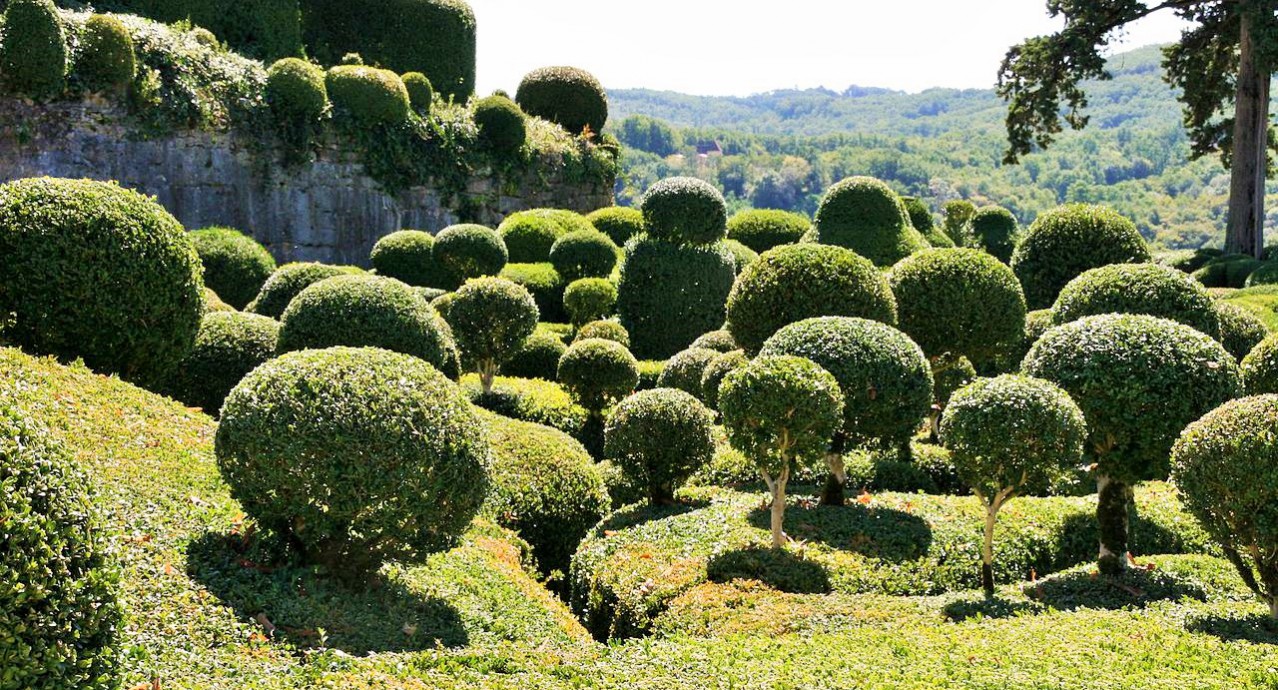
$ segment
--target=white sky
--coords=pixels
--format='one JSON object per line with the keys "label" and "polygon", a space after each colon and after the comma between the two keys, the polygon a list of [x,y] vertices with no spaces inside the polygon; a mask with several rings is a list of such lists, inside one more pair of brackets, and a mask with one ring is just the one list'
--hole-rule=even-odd
{"label": "white sky", "polygon": [[[746,95],[783,88],[826,87],[840,91],[852,84],[918,91],[929,87],[988,88],[994,84],[998,66],[1007,48],[1029,36],[1053,32],[1061,23],[1048,17],[1043,0],[656,0],[469,0],[478,20],[478,93],[485,94],[500,88],[513,94],[524,73],[540,66],[568,64],[592,71],[609,88],[648,88],[702,95]],[[1171,41],[1179,36],[1181,22],[1166,9],[1132,26],[1121,46],[1127,48]]]}

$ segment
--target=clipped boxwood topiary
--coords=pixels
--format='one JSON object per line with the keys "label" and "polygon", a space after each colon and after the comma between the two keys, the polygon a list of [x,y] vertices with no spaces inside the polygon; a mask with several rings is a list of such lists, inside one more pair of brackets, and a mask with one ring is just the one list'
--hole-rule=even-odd
{"label": "clipped boxwood topiary", "polygon": [[614,313],[617,300],[617,288],[611,281],[605,278],[583,278],[570,282],[563,294],[563,305],[568,314],[573,325],[579,327],[593,321],[605,319]]}
{"label": "clipped boxwood topiary", "polygon": [[998,206],[986,206],[976,210],[968,222],[968,227],[976,247],[988,253],[1004,263],[1010,262],[1020,235],[1019,225],[1015,216],[1005,208]]}
{"label": "clipped boxwood topiary", "polygon": [[1241,374],[1247,395],[1257,395],[1278,394],[1278,335],[1270,335],[1252,349],[1241,361]]}
{"label": "clipped boxwood topiary", "polygon": [[594,211],[585,217],[597,230],[609,236],[617,246],[624,246],[631,238],[644,232],[644,223],[642,211],[627,207],[609,207]]}
{"label": "clipped boxwood topiary", "polygon": [[495,380],[493,389],[485,394],[478,376],[469,374],[461,380],[463,388],[475,405],[504,416],[555,428],[581,441],[585,438],[590,414],[587,410],[574,403],[570,395],[559,384],[548,380],[499,377]]}
{"label": "clipped boxwood topiary", "polygon": [[818,208],[814,223],[818,243],[849,248],[881,267],[891,266],[912,253],[928,248],[922,236],[911,224],[904,205],[899,196],[883,182],[869,177],[850,177],[834,185],[827,191]]}
{"label": "clipped boxwood topiary", "polygon": [[514,102],[504,96],[494,95],[475,101],[473,118],[478,128],[480,142],[492,152],[501,155],[508,155],[518,151],[524,144],[526,136],[526,128],[525,115]]}
{"label": "clipped boxwood topiary", "polygon": [[567,320],[567,313],[564,306],[565,280],[550,263],[535,263],[529,264],[509,263],[499,272],[498,276],[524,287],[533,297],[538,307],[541,319],[548,322],[561,322]]}
{"label": "clipped boxwood topiary", "polygon": [[451,545],[476,515],[488,492],[489,447],[483,425],[458,387],[422,360],[378,348],[336,348],[289,353],[254,370],[228,395],[214,443],[219,467],[234,497],[261,526],[288,538],[306,560],[351,575],[369,574],[387,559],[410,562]]}
{"label": "clipped boxwood topiary", "polygon": [[206,286],[203,290],[204,301],[203,306],[203,311],[204,315],[216,312],[233,312],[237,311],[235,308],[223,302],[217,294]]}
{"label": "clipped boxwood topiary", "polygon": [[408,92],[412,108],[424,117],[430,114],[435,95],[433,87],[428,77],[420,72],[409,72],[402,75],[402,79]]}
{"label": "clipped boxwood topiary", "polygon": [[1024,295],[1012,270],[987,253],[973,249],[932,249],[915,254],[902,261],[891,270],[888,279],[896,301],[899,327],[917,343],[929,357],[938,357],[946,353],[954,353],[975,362],[985,362],[1019,342],[1024,334],[1026,309]]}
{"label": "clipped boxwood topiary", "polygon": [[714,410],[720,408],[718,403],[720,388],[724,378],[733,371],[746,365],[751,361],[741,349],[717,354],[704,368],[701,380],[701,392],[699,396],[707,406]]}
{"label": "clipped boxwood topiary", "polygon": [[713,244],[726,236],[726,204],[721,193],[713,186],[700,179],[688,177],[674,177],[661,180],[651,186],[642,199],[641,206],[646,232],[651,238],[683,244]]}
{"label": "clipped boxwood topiary", "polygon": [[778,247],[763,254],[758,261],[745,270],[735,283],[727,303],[727,327],[737,344],[748,352],[757,352],[767,338],[787,324],[818,316],[855,316],[895,324],[897,320],[897,306],[886,278],[871,262],[844,248],[806,243]]}
{"label": "clipped boxwood topiary", "polygon": [[526,339],[523,344],[502,367],[502,371],[508,376],[522,378],[552,381],[556,379],[560,359],[568,348],[559,336],[539,329]]}
{"label": "clipped boxwood topiary", "polygon": [[644,359],[666,358],[685,348],[699,335],[718,328],[724,323],[726,302],[735,282],[734,259],[720,244],[682,246],[640,235],[628,244],[620,271],[617,308],[622,323],[630,334],[635,354]]}
{"label": "clipped boxwood topiary", "polygon": [[1186,325],[1147,315],[1109,314],[1089,317],[1049,330],[1033,346],[1022,365],[1025,374],[1054,382],[1067,391],[1083,411],[1088,424],[1087,452],[1096,464],[1101,571],[1107,573],[1120,572],[1126,568],[1128,508],[1133,483],[1168,475],[1167,457],[1177,435],[1190,422],[1242,392],[1237,364],[1218,342]]}
{"label": "clipped boxwood topiary", "polygon": [[712,459],[715,449],[712,413],[692,395],[678,390],[658,388],[632,395],[618,404],[609,417],[605,429],[605,454],[634,483],[643,486],[650,501],[655,504],[673,503],[674,491],[694,473]]}
{"label": "clipped boxwood topiary", "polygon": [[188,406],[200,408],[212,417],[217,415],[227,394],[252,370],[275,356],[280,326],[275,320],[262,316],[231,311],[206,314],[202,321],[193,349],[181,362],[164,388],[167,393]]}
{"label": "clipped boxwood topiary", "polygon": [[204,282],[226,302],[237,309],[244,309],[258,294],[265,283],[276,270],[275,260],[265,248],[254,239],[236,230],[228,228],[209,228],[189,233],[204,269]]}
{"label": "clipped boxwood topiary", "polygon": [[903,197],[902,200],[904,204],[912,226],[922,234],[929,245],[935,248],[952,248],[956,246],[954,241],[942,230],[936,226],[932,213],[922,201],[915,197]]}
{"label": "clipped boxwood topiary", "polygon": [[1192,327],[1218,340],[1220,335],[1219,317],[1212,297],[1200,284],[1181,272],[1151,263],[1137,264],[1116,264],[1088,270],[1067,284],[1061,291],[1053,308],[1053,323],[1060,325],[1088,316],[1112,313],[1144,314],[1169,319]]}
{"label": "clipped boxwood topiary", "polygon": [[250,312],[273,318],[280,318],[290,302],[307,287],[322,280],[337,276],[363,273],[359,268],[344,266],[334,266],[308,262],[300,262],[281,265],[264,283],[258,295],[245,309]]}
{"label": "clipped boxwood topiary", "polygon": [[760,254],[780,245],[798,243],[806,232],[811,228],[811,222],[803,214],[780,210],[760,209],[749,209],[734,214],[727,222],[727,237],[739,242]]}
{"label": "clipped boxwood topiary", "polygon": [[404,122],[410,113],[409,93],[399,75],[392,71],[359,65],[339,65],[329,69],[326,76],[326,90],[335,108],[352,118],[355,122],[366,125],[392,125]]}
{"label": "clipped boxwood topiary", "polygon": [[0,24],[0,77],[9,88],[21,94],[37,98],[46,98],[60,95],[65,88],[68,65],[68,53],[64,28],[52,0],[9,0]]}
{"label": "clipped boxwood topiary", "polygon": [[1265,262],[1249,274],[1245,282],[1245,287],[1253,287],[1261,285],[1265,285],[1278,284],[1278,261],[1272,259]]}
{"label": "clipped boxwood topiary", "polygon": [[305,123],[314,123],[322,117],[328,108],[328,95],[325,72],[319,66],[298,58],[284,58],[272,64],[268,71],[265,92],[267,102],[278,122],[282,124]]}
{"label": "clipped boxwood topiary", "polygon": [[507,217],[498,227],[498,231],[506,245],[513,263],[537,263],[550,261],[550,251],[556,241],[569,231],[553,217],[543,211],[533,210],[514,213]]}
{"label": "clipped boxwood topiary", "polygon": [[637,362],[631,353],[621,344],[611,340],[593,338],[574,342],[565,352],[558,365],[558,380],[580,405],[598,416],[607,407],[633,393],[638,383]]}
{"label": "clipped boxwood topiary", "polygon": [[598,320],[586,324],[578,329],[574,337],[573,342],[589,339],[600,339],[611,340],[629,348],[630,338],[627,329],[615,320]]}
{"label": "clipped boxwood topiary", "polygon": [[723,240],[723,245],[732,255],[734,259],[734,270],[739,275],[748,267],[759,259],[759,255],[748,247],[734,240]]}
{"label": "clipped boxwood topiary", "polygon": [[118,18],[109,15],[93,14],[85,21],[75,65],[75,72],[90,91],[102,91],[119,89],[131,83],[136,72],[136,58],[133,39],[128,30]]}
{"label": "clipped boxwood topiary", "polygon": [[503,363],[510,359],[536,329],[539,313],[532,295],[524,288],[508,280],[490,277],[471,280],[455,292],[447,311],[446,317],[462,355],[463,363],[467,370],[478,372],[485,393],[491,391],[494,378]]}
{"label": "clipped boxwood topiary", "polygon": [[720,329],[708,332],[698,337],[690,346],[690,348],[702,348],[714,350],[723,353],[730,352],[739,349],[737,344],[730,331],[726,329]]}
{"label": "clipped boxwood topiary", "polygon": [[1067,283],[1088,270],[1112,264],[1144,263],[1152,260],[1148,247],[1132,222],[1107,207],[1081,204],[1070,204],[1053,209],[1040,215],[1029,228],[1013,255],[1011,265],[1025,291],[1028,307],[1033,310],[1049,308]]}
{"label": "clipped boxwood topiary", "polygon": [[378,240],[371,251],[370,262],[379,275],[393,278],[412,286],[436,288],[450,282],[435,261],[433,253],[435,238],[429,232],[407,229],[391,233]]}
{"label": "clipped boxwood topiary", "polygon": [[1215,306],[1219,320],[1221,334],[1220,341],[1235,359],[1241,362],[1253,349],[1269,335],[1269,330],[1264,321],[1251,311],[1230,302],[1216,301]]}
{"label": "clipped boxwood topiary", "polygon": [[516,100],[521,108],[528,114],[560,125],[572,134],[581,134],[587,131],[596,135],[602,132],[608,116],[608,106],[606,94],[602,86],[594,76],[584,70],[573,67],[560,66],[540,68],[532,71],[523,78],[516,93]]}
{"label": "clipped boxwood topiary", "polygon": [[1265,262],[1245,254],[1228,254],[1214,258],[1191,275],[1206,287],[1213,288],[1227,288],[1238,289],[1244,287],[1252,274],[1265,266]]}
{"label": "clipped boxwood topiary", "polygon": [[1187,509],[1223,548],[1228,559],[1237,569],[1244,583],[1269,605],[1272,619],[1278,619],[1278,396],[1268,395],[1233,401],[1211,412],[1185,429],[1172,450],[1173,476]]}
{"label": "clipped boxwood topiary", "polygon": [[144,385],[159,385],[192,346],[203,314],[203,287],[199,257],[180,224],[154,200],[111,183],[36,177],[0,185],[0,314],[13,315],[13,322],[5,328],[5,341],[32,352],[67,359],[81,357],[88,366],[102,373],[116,373],[127,380]]}
{"label": "clipped boxwood topiary", "polygon": [[556,240],[550,251],[550,262],[564,279],[569,282],[584,278],[597,278],[610,276],[617,263],[618,248],[607,235],[596,230],[569,232]]}
{"label": "clipped boxwood topiary", "polygon": [[698,348],[690,348],[674,355],[667,363],[657,382],[658,387],[682,390],[700,399],[703,394],[701,381],[707,367],[720,353],[714,350]]}
{"label": "clipped boxwood topiary", "polygon": [[448,284],[438,287],[457,288],[470,278],[497,275],[508,263],[508,251],[500,236],[492,229],[476,224],[460,224],[447,227],[436,235],[432,251],[433,258],[448,280]]}

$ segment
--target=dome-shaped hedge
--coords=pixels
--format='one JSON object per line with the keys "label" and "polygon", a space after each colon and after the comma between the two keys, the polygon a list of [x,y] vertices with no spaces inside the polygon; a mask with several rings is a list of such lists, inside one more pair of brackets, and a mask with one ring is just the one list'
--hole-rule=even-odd
{"label": "dome-shaped hedge", "polygon": [[725,353],[737,350],[739,347],[730,331],[723,328],[700,335],[690,346],[690,348],[703,348]]}
{"label": "dome-shaped hedge", "polygon": [[52,0],[9,0],[3,15],[3,36],[0,42],[0,77],[9,88],[24,95],[40,98],[52,97],[61,94],[65,87],[68,64],[68,54],[65,31]]}
{"label": "dome-shaped hedge", "polygon": [[608,116],[608,104],[605,91],[597,79],[587,71],[575,67],[557,66],[536,69],[525,76],[521,82],[516,93],[516,100],[524,112],[560,125],[570,133],[580,134],[587,129],[596,136],[602,132]]}
{"label": "dome-shaped hedge", "polygon": [[534,210],[514,213],[507,217],[498,227],[498,231],[506,245],[510,255],[510,261],[517,263],[536,263],[549,261],[551,249],[556,241],[568,232],[562,224],[546,213]]}
{"label": "dome-shaped hedge", "polygon": [[605,455],[634,483],[644,487],[650,501],[657,504],[673,502],[674,490],[713,458],[715,447],[712,412],[691,395],[679,390],[659,388],[632,395],[618,404],[608,419],[605,429]]}
{"label": "dome-shaped hedge", "polygon": [[325,73],[319,66],[298,58],[284,58],[272,64],[268,71],[265,92],[267,102],[278,122],[287,124],[316,122],[328,108],[328,96]]}
{"label": "dome-shaped hedge", "polygon": [[779,245],[798,243],[812,225],[808,218],[802,214],[782,210],[760,209],[747,209],[734,214],[727,222],[727,237],[741,243],[760,254]]}
{"label": "dome-shaped hedge", "polygon": [[501,278],[486,277],[471,280],[454,293],[446,315],[467,370],[479,372],[485,391],[491,390],[492,380],[502,364],[509,360],[535,330],[538,322],[539,311],[531,294],[521,286]]}
{"label": "dome-shaped hedge", "polygon": [[502,367],[503,374],[512,377],[552,381],[556,379],[560,359],[567,349],[561,337],[553,333],[539,329],[526,339],[521,346]]}
{"label": "dome-shaped hedge", "polygon": [[1053,308],[1053,321],[1058,325],[1071,322],[1087,316],[1114,313],[1144,314],[1168,319],[1188,325],[1215,338],[1220,336],[1219,317],[1213,300],[1205,288],[1181,272],[1151,263],[1137,264],[1116,264],[1088,270],[1067,284],[1061,291]]}
{"label": "dome-shaped hedge", "polygon": [[410,356],[373,348],[333,348],[289,353],[256,369],[231,392],[225,403],[215,443],[218,465],[235,499],[264,528],[289,537],[306,559],[355,574],[371,572],[384,560],[419,561],[426,553],[447,547],[466,529],[488,492],[489,446],[482,423],[461,390],[430,365]]}
{"label": "dome-shaped hedge", "polygon": [[379,275],[397,279],[409,285],[419,287],[435,287],[449,282],[434,260],[433,251],[435,240],[431,234],[420,230],[401,230],[385,236],[378,240],[371,251],[370,261]]}
{"label": "dome-shaped hedge", "polygon": [[729,239],[722,242],[723,246],[731,253],[734,259],[734,269],[738,276],[748,267],[759,259],[759,255],[751,249],[743,244],[734,240]]}
{"label": "dome-shaped hedge", "polygon": [[35,177],[0,185],[0,314],[13,315],[14,322],[5,328],[5,341],[33,352],[71,359],[82,357],[87,365],[102,373],[118,373],[125,379],[145,385],[158,384],[189,350],[195,338],[203,311],[203,287],[199,257],[180,224],[154,200],[111,183]]}
{"label": "dome-shaped hedge", "polygon": [[976,246],[1004,263],[1010,262],[1019,238],[1019,225],[1015,216],[1008,210],[999,206],[986,206],[976,210],[967,224]]}
{"label": "dome-shaped hedge", "polygon": [[599,411],[615,403],[633,392],[639,381],[637,362],[631,353],[621,344],[611,340],[599,339],[585,339],[574,342],[563,355],[558,366],[558,380],[577,402],[588,410]]}
{"label": "dome-shaped hedge", "polygon": [[922,234],[929,245],[935,248],[955,248],[955,242],[942,230],[936,226],[934,217],[926,205],[919,199],[915,197],[903,197],[902,199],[912,226]]}
{"label": "dome-shaped hedge", "polygon": [[891,266],[907,256],[928,247],[922,235],[912,226],[904,205],[899,196],[883,182],[869,177],[851,177],[834,185],[827,191],[818,208],[814,222],[818,243],[849,248],[879,266]]}
{"label": "dome-shaped hedge", "polygon": [[623,246],[633,237],[644,232],[644,222],[642,212],[638,209],[626,207],[609,207],[594,211],[585,217],[597,230],[609,236],[617,246]]}
{"label": "dome-shaped hedge", "polygon": [[282,316],[277,349],[281,353],[307,349],[321,349],[335,346],[374,347],[415,356],[441,370],[447,367],[449,343],[439,314],[410,287],[394,279],[367,275],[346,275],[329,278],[307,287],[289,305]]}
{"label": "dome-shaped hedge", "polygon": [[254,239],[236,230],[228,228],[208,228],[191,232],[189,236],[193,243],[203,266],[205,285],[215,291],[221,299],[237,309],[244,309],[258,294],[265,283],[276,270],[276,262],[269,252]]}
{"label": "dome-shaped hedge", "polygon": [[88,89],[98,91],[121,88],[131,83],[136,71],[136,58],[133,39],[128,30],[118,18],[109,15],[93,14],[85,21],[78,54],[76,58],[75,71]]}
{"label": "dome-shaped hedge", "polygon": [[250,312],[278,319],[284,312],[291,301],[307,287],[322,280],[341,275],[349,275],[363,273],[359,268],[344,266],[336,266],[307,262],[285,264],[278,268],[263,285],[258,295],[245,309]]}
{"label": "dome-shaped hedge", "polygon": [[1252,287],[1263,285],[1278,284],[1278,261],[1270,260],[1264,263],[1249,274],[1245,282],[1245,287]]}
{"label": "dome-shaped hedge", "polygon": [[401,78],[393,71],[358,65],[340,65],[329,69],[326,75],[326,90],[335,108],[351,117],[357,122],[368,125],[397,124],[406,120],[410,111],[409,94]]}
{"label": "dome-shaped hedge", "polygon": [[1020,341],[1024,332],[1026,307],[1021,287],[1012,271],[995,257],[976,249],[932,249],[915,254],[898,263],[889,273],[889,281],[896,300],[899,328],[920,345],[929,357],[936,357],[948,352],[964,356],[975,362],[987,361]]}
{"label": "dome-shaped hedge", "polygon": [[1152,260],[1148,247],[1132,222],[1107,207],[1091,205],[1072,204],[1056,208],[1041,214],[1028,229],[1013,255],[1011,264],[1025,291],[1028,307],[1033,310],[1051,307],[1062,288],[1072,280],[1088,270],[1112,264],[1144,263]]}
{"label": "dome-shaped hedge", "polygon": [[474,105],[474,119],[479,131],[479,139],[482,144],[495,153],[506,155],[518,151],[524,144],[526,136],[526,126],[525,115],[514,101],[499,95],[494,95],[476,101]]}
{"label": "dome-shaped hedge", "polygon": [[420,72],[408,72],[401,76],[409,95],[411,107],[424,117],[430,114],[435,95],[433,87],[428,77]]}
{"label": "dome-shaped hedge", "polygon": [[1278,394],[1278,335],[1270,335],[1252,349],[1241,361],[1241,374],[1247,394],[1252,395]]}
{"label": "dome-shaped hedge", "polygon": [[615,310],[617,299],[616,285],[606,278],[583,278],[571,282],[564,291],[563,304],[570,317],[572,324],[579,326],[611,316]]}
{"label": "dome-shaped hedge", "polygon": [[617,307],[622,323],[630,333],[635,354],[644,359],[666,358],[686,347],[699,335],[718,328],[724,323],[726,301],[735,281],[734,258],[720,245],[678,245],[640,235],[628,243],[620,272]]}
{"label": "dome-shaped hedge", "polygon": [[652,238],[683,244],[713,244],[726,236],[726,204],[721,193],[713,186],[700,179],[688,177],[674,177],[658,181],[649,188],[642,199],[641,208],[647,234]]}
{"label": "dome-shaped hedge", "polygon": [[718,401],[720,388],[725,377],[733,371],[746,365],[751,361],[742,349],[726,352],[721,352],[711,359],[702,372],[701,383],[701,392],[698,397],[708,406],[713,409],[718,409],[719,405]]}
{"label": "dome-shaped hedge", "polygon": [[662,388],[670,388],[684,391],[700,399],[703,393],[702,378],[711,361],[722,354],[714,350],[698,348],[690,348],[678,353],[668,360],[656,384]]}
{"label": "dome-shaped hedge", "polygon": [[1269,330],[1264,321],[1252,311],[1229,302],[1216,301],[1215,306],[1220,325],[1221,336],[1219,340],[1236,360],[1241,360],[1269,335]]}
{"label": "dome-shaped hedge", "polygon": [[168,393],[188,406],[200,408],[213,417],[217,415],[227,394],[246,375],[258,366],[275,356],[280,326],[275,320],[259,315],[236,312],[213,312],[204,317],[192,351],[184,358],[164,388]]}
{"label": "dome-shaped hedge", "polygon": [[452,288],[460,286],[468,279],[498,274],[508,262],[508,250],[497,232],[484,226],[475,224],[460,224],[447,227],[435,237],[432,254],[437,265],[449,279],[449,284],[439,287]]}
{"label": "dome-shaped hedge", "polygon": [[571,282],[583,278],[592,278],[607,277],[615,268],[618,258],[618,248],[606,234],[592,230],[567,233],[556,240],[550,251],[550,262],[564,279]]}
{"label": "dome-shaped hedge", "polygon": [[590,339],[602,339],[614,341],[628,348],[630,344],[630,338],[628,330],[618,322],[613,320],[598,320],[586,324],[578,329],[574,337],[573,342]]}
{"label": "dome-shaped hedge", "polygon": [[787,324],[818,316],[855,316],[895,324],[897,320],[897,306],[886,278],[871,262],[844,248],[806,243],[778,247],[768,251],[742,273],[735,283],[728,299],[726,311],[727,327],[738,345],[751,353],[757,352],[767,338]]}
{"label": "dome-shaped hedge", "polygon": [[0,636],[0,687],[25,690],[109,690],[116,687],[124,615],[118,599],[118,572],[111,556],[108,534],[90,493],[90,484],[63,448],[8,401],[11,392],[0,389],[0,522]]}
{"label": "dome-shaped hedge", "polygon": [[508,280],[526,289],[533,297],[538,307],[541,320],[547,322],[564,322],[568,316],[564,306],[565,280],[550,263],[509,263],[498,273],[498,277]]}

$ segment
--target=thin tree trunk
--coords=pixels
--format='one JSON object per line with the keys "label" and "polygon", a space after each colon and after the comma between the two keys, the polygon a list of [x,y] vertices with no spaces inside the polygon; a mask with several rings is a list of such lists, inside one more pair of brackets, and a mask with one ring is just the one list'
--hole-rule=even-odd
{"label": "thin tree trunk", "polygon": [[1131,490],[1128,485],[1105,475],[1098,475],[1097,480],[1098,493],[1097,516],[1099,535],[1099,546],[1098,565],[1101,573],[1109,575],[1123,574],[1127,566],[1128,538],[1128,506]]}
{"label": "thin tree trunk", "polygon": [[789,476],[789,469],[787,466],[776,480],[773,489],[773,494],[771,510],[771,527],[774,547],[779,548],[783,546],[788,542],[788,538],[783,529],[783,524],[786,496],[786,488]]}
{"label": "thin tree trunk", "polygon": [[482,389],[485,394],[491,393],[494,381],[498,368],[496,364],[490,361],[485,361],[480,364],[479,371]]}
{"label": "thin tree trunk", "polygon": [[1226,252],[1247,254],[1259,257],[1263,250],[1263,238],[1265,190],[1267,174],[1267,149],[1269,125],[1269,102],[1271,74],[1261,69],[1256,59],[1251,13],[1243,12],[1241,19],[1240,62],[1235,101],[1235,117],[1231,161],[1231,181],[1226,243]]}
{"label": "thin tree trunk", "polygon": [[986,595],[993,595],[995,591],[995,586],[992,566],[993,560],[992,545],[997,515],[1000,506],[996,504],[987,505],[987,511],[982,552],[982,585]]}

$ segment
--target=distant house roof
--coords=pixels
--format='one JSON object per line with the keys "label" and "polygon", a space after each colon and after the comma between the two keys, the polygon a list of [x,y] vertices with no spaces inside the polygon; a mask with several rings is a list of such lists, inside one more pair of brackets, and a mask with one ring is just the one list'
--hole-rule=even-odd
{"label": "distant house roof", "polygon": [[699,155],[723,155],[723,150],[717,141],[701,141],[696,144],[696,150]]}

